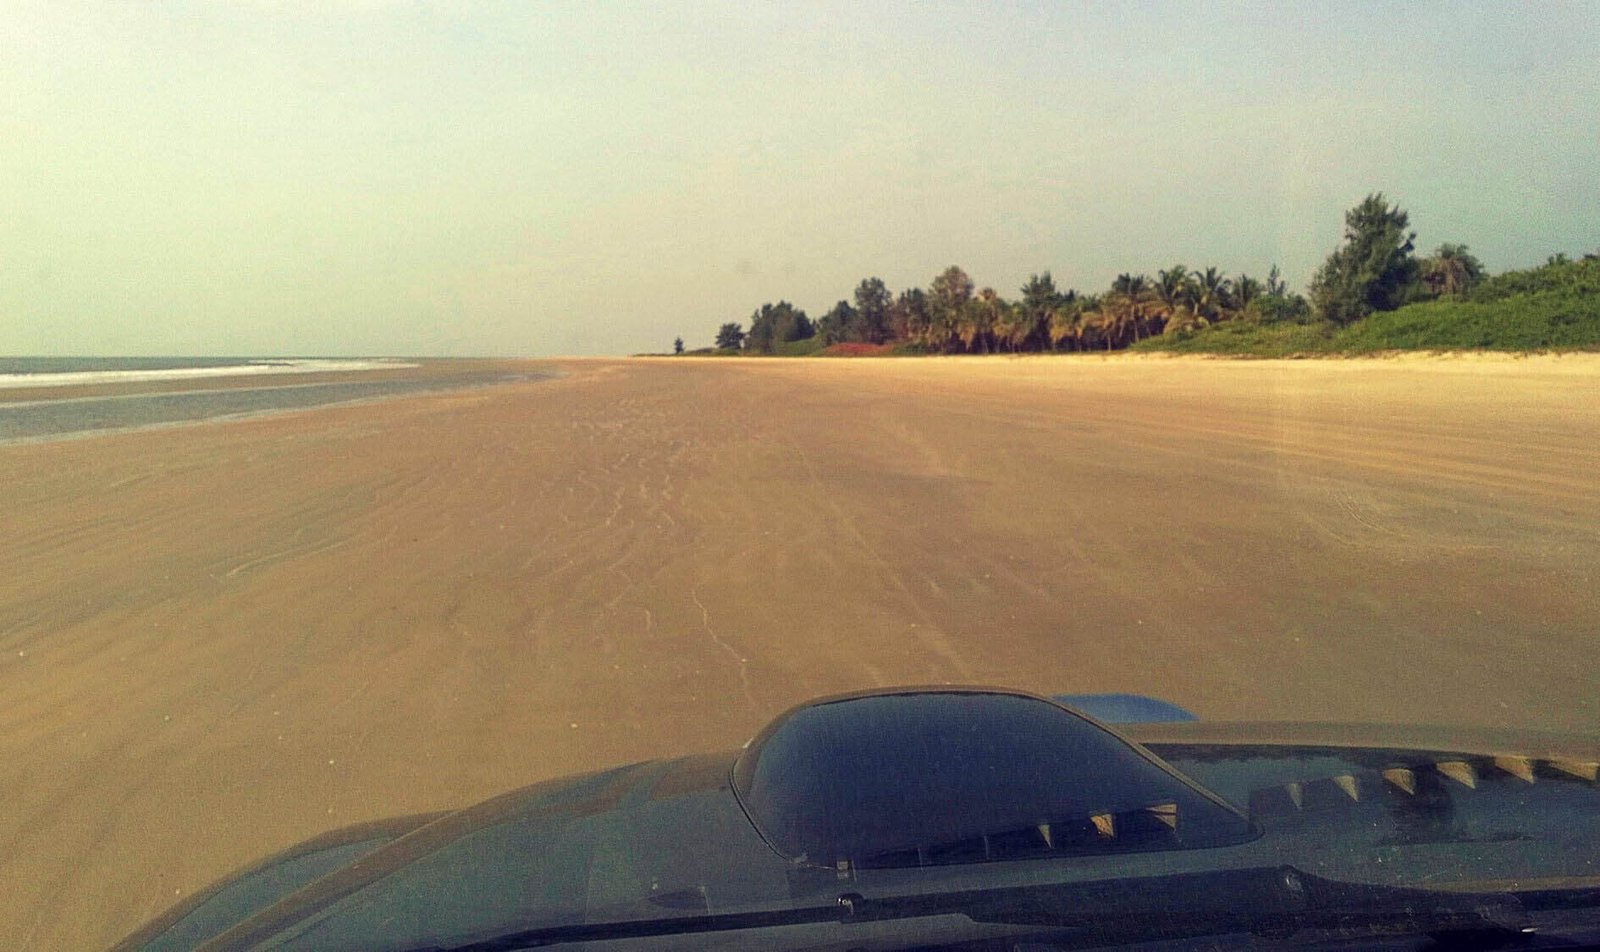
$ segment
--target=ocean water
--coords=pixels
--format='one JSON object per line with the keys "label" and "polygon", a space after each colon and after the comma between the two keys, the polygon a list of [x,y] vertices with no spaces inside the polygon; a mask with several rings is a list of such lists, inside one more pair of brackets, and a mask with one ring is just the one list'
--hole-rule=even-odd
{"label": "ocean water", "polygon": [[199,357],[0,357],[0,375],[28,375],[51,374],[86,371],[135,371],[183,368],[217,368],[246,365],[259,362],[277,362],[277,358]]}
{"label": "ocean water", "polygon": [[[127,430],[249,416],[431,391],[448,390],[549,376],[541,371],[506,371],[503,366],[413,377],[386,376],[362,381],[358,372],[420,367],[417,363],[370,359],[238,358],[0,358],[0,389],[13,389],[13,396],[0,402],[0,443],[33,442]],[[184,382],[185,390],[141,387],[140,392],[98,396],[53,396],[50,389],[73,385],[156,381]],[[329,382],[305,375],[335,371],[359,376]],[[195,379],[218,378],[218,387],[194,386]]]}
{"label": "ocean water", "polygon": [[243,358],[60,357],[40,358],[0,357],[0,389],[41,387],[157,380],[176,380],[223,376],[268,375],[415,367],[414,363],[384,359],[362,358]]}

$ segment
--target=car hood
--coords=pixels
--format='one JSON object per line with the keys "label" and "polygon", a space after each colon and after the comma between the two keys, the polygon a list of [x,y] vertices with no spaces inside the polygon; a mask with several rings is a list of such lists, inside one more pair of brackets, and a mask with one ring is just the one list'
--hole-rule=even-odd
{"label": "car hood", "polygon": [[1321,876],[1372,883],[1441,886],[1595,876],[1600,832],[1599,741],[1546,734],[1361,725],[1202,723],[1123,725],[1119,732],[1246,813],[1260,836],[1222,847],[884,869],[820,868],[779,855],[751,823],[732,787],[737,751],[650,762],[532,785],[460,810],[362,824],[324,834],[254,865],[191,898],[115,946],[117,952],[205,948],[364,949],[449,948],[513,929],[795,908],[847,892],[873,896],[1288,864]]}

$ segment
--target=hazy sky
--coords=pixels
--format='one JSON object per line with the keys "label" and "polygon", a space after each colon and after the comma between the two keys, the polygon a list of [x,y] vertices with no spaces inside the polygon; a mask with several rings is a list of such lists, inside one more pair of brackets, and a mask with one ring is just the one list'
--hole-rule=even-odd
{"label": "hazy sky", "polygon": [[1409,209],[1422,246],[1463,240],[1495,271],[1600,247],[1600,8],[1588,3],[1094,5],[1056,4],[472,4],[296,2],[77,3],[6,0],[0,20],[0,354],[501,354],[616,353],[665,348],[677,333],[696,346],[764,301],[788,298],[818,315],[870,274],[897,288],[923,284],[952,262],[1010,297],[1032,271],[1052,269],[1060,284],[1099,290],[1119,271],[1149,271],[1177,262],[1263,274],[1274,261],[1299,286],[1339,238],[1341,210],[1380,189]]}

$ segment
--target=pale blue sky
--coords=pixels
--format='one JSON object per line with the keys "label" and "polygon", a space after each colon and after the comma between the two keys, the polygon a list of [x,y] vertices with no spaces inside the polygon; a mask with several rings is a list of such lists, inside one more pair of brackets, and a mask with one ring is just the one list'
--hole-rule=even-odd
{"label": "pale blue sky", "polygon": [[784,297],[818,314],[871,274],[899,290],[956,263],[1009,297],[1030,272],[1051,269],[1061,284],[1099,290],[1119,271],[1148,271],[1177,262],[1263,274],[1274,261],[1297,286],[1338,241],[1341,210],[1378,189],[1409,209],[1422,246],[1464,240],[1494,271],[1600,247],[1600,15],[1593,4],[1066,4],[436,4],[326,1],[93,4],[8,2],[0,31],[0,354],[499,354],[618,353],[708,342],[717,324]]}

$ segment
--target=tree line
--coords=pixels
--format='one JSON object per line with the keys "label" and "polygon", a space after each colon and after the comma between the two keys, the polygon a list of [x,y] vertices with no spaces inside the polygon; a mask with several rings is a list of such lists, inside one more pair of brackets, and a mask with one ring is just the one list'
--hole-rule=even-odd
{"label": "tree line", "polygon": [[1415,301],[1462,297],[1484,276],[1482,265],[1463,244],[1443,244],[1430,256],[1417,258],[1408,213],[1376,192],[1345,213],[1344,239],[1317,271],[1305,295],[1289,290],[1275,264],[1261,280],[1245,273],[1230,277],[1214,266],[1195,270],[1179,263],[1154,273],[1120,273],[1107,290],[1092,294],[1058,288],[1049,270],[1032,276],[1009,301],[991,287],[978,288],[963,268],[948,266],[925,288],[906,288],[895,295],[877,276],[861,280],[852,295],[815,320],[788,301],[764,304],[752,313],[747,328],[739,322],[722,323],[714,339],[718,350],[769,355],[796,341],[812,341],[820,347],[844,343],[903,345],[903,349],[931,353],[997,353],[1116,350],[1156,335],[1187,335],[1227,321],[1329,323],[1342,326]]}

